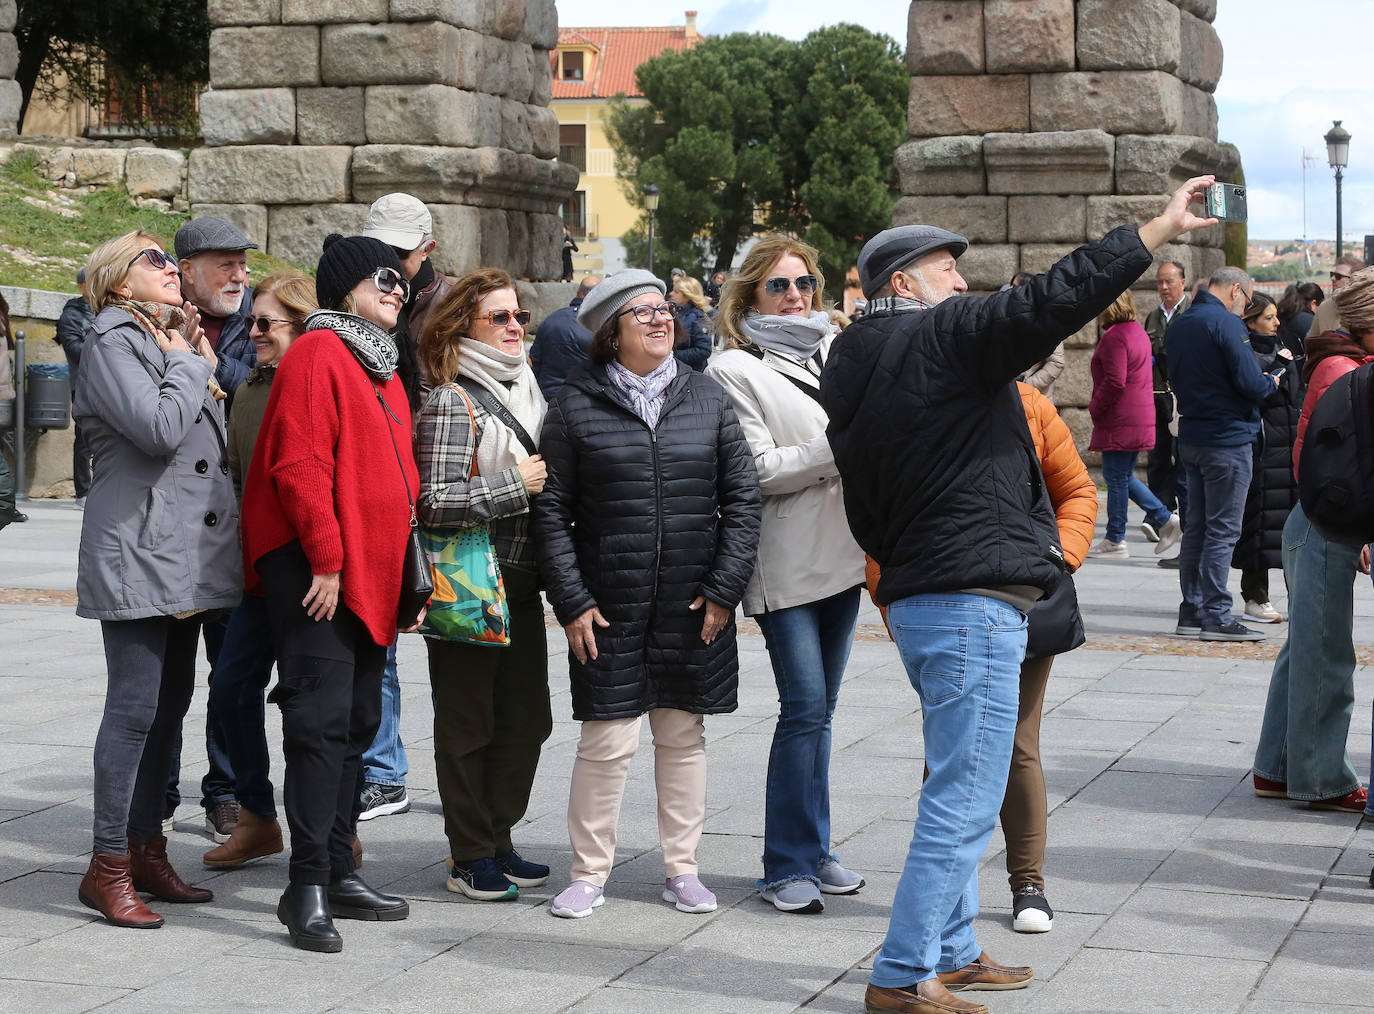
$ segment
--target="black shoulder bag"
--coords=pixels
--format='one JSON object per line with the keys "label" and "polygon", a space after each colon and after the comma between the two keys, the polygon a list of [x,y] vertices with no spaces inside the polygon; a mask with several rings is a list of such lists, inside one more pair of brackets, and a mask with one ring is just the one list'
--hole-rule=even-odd
{"label": "black shoulder bag", "polygon": [[397,627],[402,629],[412,626],[429,601],[434,591],[433,577],[429,557],[421,539],[416,509],[415,499],[411,494],[391,422],[401,423],[386,403],[379,388],[374,383],[374,392],[387,418],[387,431],[391,438],[410,504],[409,535],[403,559],[400,597],[397,612]]}
{"label": "black shoulder bag", "polygon": [[457,379],[458,385],[475,401],[513,432],[528,454],[533,455],[537,454],[536,442],[513,414],[488,390],[479,383],[467,377]]}
{"label": "black shoulder bag", "polygon": [[[799,390],[818,404],[821,404],[820,393],[818,387],[813,387],[805,383],[800,379],[774,367],[772,367],[777,374],[790,382]],[[764,360],[764,349],[751,343],[740,345],[742,350],[758,359],[766,365],[770,365]],[[811,359],[816,364],[818,374],[823,365],[823,361],[818,349]]]}

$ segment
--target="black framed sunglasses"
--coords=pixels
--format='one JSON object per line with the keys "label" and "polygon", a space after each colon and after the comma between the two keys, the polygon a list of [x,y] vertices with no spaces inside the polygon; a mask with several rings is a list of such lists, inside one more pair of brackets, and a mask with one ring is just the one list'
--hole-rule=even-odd
{"label": "black framed sunglasses", "polygon": [[288,320],[279,318],[273,318],[264,315],[260,316],[251,316],[247,318],[250,333],[256,330],[266,333],[271,329],[272,325],[278,323],[287,324],[292,323]]}
{"label": "black framed sunglasses", "polygon": [[655,306],[639,305],[622,310],[616,314],[616,318],[629,314],[633,314],[636,320],[642,324],[648,324],[652,322],[656,314],[663,313],[672,320],[678,316],[678,308],[675,303],[665,302]]}
{"label": "black framed sunglasses", "polygon": [[162,270],[169,264],[175,267],[177,263],[176,257],[163,251],[153,248],[147,248],[142,250],[133,258],[129,261],[127,267],[131,267],[142,258],[146,258],[154,270]]}
{"label": "black framed sunglasses", "polygon": [[508,325],[513,316],[516,323],[522,327],[528,325],[531,319],[531,311],[522,309],[517,311],[503,310],[495,310],[486,314],[478,315],[476,319],[489,321],[493,326],[504,327]]}
{"label": "black framed sunglasses", "polygon": [[1330,277],[1332,281],[1347,279],[1351,277],[1351,273],[1343,273],[1335,271],[1330,271]]}
{"label": "black framed sunglasses", "polygon": [[402,302],[408,301],[410,293],[410,284],[397,270],[387,267],[378,267],[370,277],[378,289],[384,294],[389,294],[399,288]]}
{"label": "black framed sunglasses", "polygon": [[815,291],[818,281],[815,275],[806,274],[793,279],[782,277],[775,277],[767,279],[764,283],[764,289],[768,294],[776,296],[785,294],[794,283],[801,294],[807,294]]}

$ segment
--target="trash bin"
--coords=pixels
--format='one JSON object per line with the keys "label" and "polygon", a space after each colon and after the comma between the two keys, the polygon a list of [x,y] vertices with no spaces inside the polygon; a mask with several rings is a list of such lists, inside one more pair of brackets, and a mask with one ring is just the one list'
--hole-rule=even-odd
{"label": "trash bin", "polygon": [[36,363],[27,365],[25,427],[49,430],[67,428],[70,424],[70,375],[67,363]]}

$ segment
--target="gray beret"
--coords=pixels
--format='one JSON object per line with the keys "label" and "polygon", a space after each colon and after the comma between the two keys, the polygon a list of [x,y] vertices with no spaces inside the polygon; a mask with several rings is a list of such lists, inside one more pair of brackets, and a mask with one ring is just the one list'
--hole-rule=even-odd
{"label": "gray beret", "polygon": [[957,259],[968,247],[969,243],[965,237],[937,227],[922,225],[909,225],[883,231],[868,241],[860,252],[857,265],[863,294],[871,300],[888,283],[893,272],[907,266],[922,255],[938,250],[948,248]]}
{"label": "gray beret", "polygon": [[657,291],[661,296],[667,292],[664,283],[650,272],[642,269],[626,269],[607,276],[586,295],[578,313],[578,322],[594,334],[614,314],[625,306],[631,299],[648,292]]}
{"label": "gray beret", "polygon": [[237,227],[225,220],[213,217],[199,217],[188,222],[177,231],[174,237],[174,248],[177,259],[184,259],[208,251],[241,251],[259,248],[257,244],[247,239]]}

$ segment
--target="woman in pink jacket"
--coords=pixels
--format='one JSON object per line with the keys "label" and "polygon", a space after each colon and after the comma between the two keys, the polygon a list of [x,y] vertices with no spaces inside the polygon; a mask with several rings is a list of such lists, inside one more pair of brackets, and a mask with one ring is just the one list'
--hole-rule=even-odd
{"label": "woman in pink jacket", "polygon": [[1093,391],[1089,408],[1094,427],[1089,450],[1101,451],[1102,471],[1107,487],[1108,517],[1104,539],[1089,549],[1089,557],[1124,559],[1130,557],[1125,541],[1128,498],[1145,511],[1146,519],[1141,528],[1156,544],[1156,555],[1178,543],[1182,530],[1178,520],[1134,473],[1138,453],[1154,446],[1156,438],[1150,339],[1138,320],[1131,292],[1127,289],[1097,320],[1104,330],[1091,361]]}

